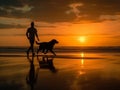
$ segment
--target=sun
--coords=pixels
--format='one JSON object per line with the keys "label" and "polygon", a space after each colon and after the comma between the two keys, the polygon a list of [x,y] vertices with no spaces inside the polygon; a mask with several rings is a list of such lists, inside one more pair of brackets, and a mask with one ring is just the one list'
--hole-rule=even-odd
{"label": "sun", "polygon": [[81,36],[77,39],[82,43],[84,43],[86,41],[86,37],[85,36]]}

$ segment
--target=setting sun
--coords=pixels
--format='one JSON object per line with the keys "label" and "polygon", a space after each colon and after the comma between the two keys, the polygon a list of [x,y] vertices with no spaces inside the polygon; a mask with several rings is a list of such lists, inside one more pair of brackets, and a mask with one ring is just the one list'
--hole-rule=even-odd
{"label": "setting sun", "polygon": [[84,36],[80,36],[79,39],[80,42],[82,43],[86,41],[86,37]]}

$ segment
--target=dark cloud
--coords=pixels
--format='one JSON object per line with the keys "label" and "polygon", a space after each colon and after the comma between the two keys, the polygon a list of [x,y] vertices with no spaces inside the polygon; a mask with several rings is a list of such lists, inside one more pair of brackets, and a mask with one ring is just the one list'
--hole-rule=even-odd
{"label": "dark cloud", "polygon": [[102,15],[114,15],[112,16],[119,14],[120,14],[120,4],[119,6],[120,1],[118,0],[91,0],[91,2],[88,0],[84,0],[83,3],[84,3],[84,7],[78,9],[81,11],[82,18],[80,19],[87,20],[100,21],[99,17]]}
{"label": "dark cloud", "polygon": [[22,6],[22,4],[21,0],[0,0],[0,6],[8,7],[9,6],[16,6],[17,7]]}
{"label": "dark cloud", "polygon": [[14,28],[26,28],[26,26],[22,25],[18,25],[20,24],[16,25],[6,24],[0,24],[0,29],[5,29],[9,28],[7,29]]}
{"label": "dark cloud", "polygon": [[[34,20],[50,22],[69,22],[75,20],[77,18],[79,20],[88,20],[97,22],[101,21],[100,18],[101,15],[119,15],[120,13],[120,4],[119,6],[120,0],[0,0],[0,16],[5,16],[9,17],[9,16],[13,17],[22,18],[29,18]],[[68,5],[75,3],[82,4],[82,6],[73,7],[73,9]],[[70,12],[72,13],[67,13],[65,12],[72,10],[70,9],[74,10],[78,10],[77,12],[75,11]],[[28,7],[25,8],[26,4]],[[26,10],[26,11],[23,10],[27,9]],[[7,13],[9,14],[6,14]]]}
{"label": "dark cloud", "polygon": [[51,26],[41,25],[36,25],[36,27],[40,27],[49,28],[56,28],[56,26],[52,26],[51,24]]}

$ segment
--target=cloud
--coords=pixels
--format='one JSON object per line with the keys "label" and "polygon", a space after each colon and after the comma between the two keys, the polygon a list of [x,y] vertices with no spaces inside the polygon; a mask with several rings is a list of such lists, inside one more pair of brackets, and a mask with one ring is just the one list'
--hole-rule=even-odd
{"label": "cloud", "polygon": [[[0,27],[1,29],[12,28],[28,28],[29,27],[32,20],[25,18],[12,18],[4,17],[0,17]],[[45,22],[41,22],[35,21],[35,26],[38,28],[50,28],[48,29],[52,28],[56,28],[57,27],[56,24],[53,24]],[[58,25],[58,24],[57,23],[57,25]]]}
{"label": "cloud", "polygon": [[7,29],[14,28],[25,28],[27,26],[23,25],[19,25],[21,24],[16,25],[12,24],[14,25],[8,24],[0,24],[0,29],[5,29],[9,28]]}
{"label": "cloud", "polygon": [[74,13],[77,19],[78,17],[78,20],[81,16],[80,15],[80,9],[79,11],[78,7],[82,7],[84,5],[81,3],[73,3],[69,5],[70,8],[71,9],[65,12],[68,14]]}
{"label": "cloud", "polygon": [[[0,0],[0,16],[7,17],[24,18],[28,18],[34,20],[48,22],[71,22],[75,20],[77,17],[77,20],[81,21],[85,21],[100,22],[101,20],[101,16],[103,21],[107,19],[103,19],[104,14],[105,15],[109,17],[109,15],[115,17],[117,17],[114,15],[119,15],[120,13],[120,4],[119,6],[120,0],[85,0],[23,0],[25,1],[21,0]],[[111,20],[111,18],[106,18],[109,19]]]}
{"label": "cloud", "polygon": [[35,8],[33,6],[25,5],[21,7],[16,7],[12,6],[8,7],[0,7],[0,10],[3,11],[8,12],[6,13],[11,14],[15,12],[19,12],[20,13],[21,11],[21,14],[24,13],[31,11],[32,8]]}
{"label": "cloud", "polygon": [[102,20],[120,20],[120,15],[101,15],[100,18]]}
{"label": "cloud", "polygon": [[18,11],[19,11],[23,13],[31,11],[32,8],[35,8],[33,6],[25,5],[22,7],[11,7],[11,12],[15,10]]}
{"label": "cloud", "polygon": [[1,29],[12,28],[24,28],[28,26],[28,25],[31,20],[30,20],[26,18],[19,18],[21,19],[15,18],[1,17],[0,18],[0,27]]}
{"label": "cloud", "polygon": [[30,19],[24,18],[16,18],[4,17],[0,17],[0,23],[3,24],[24,24],[22,25],[27,24],[25,23],[32,21]]}
{"label": "cloud", "polygon": [[[0,0],[0,6],[6,7],[9,6],[7,7],[12,6],[19,7],[23,5],[24,3],[23,4],[22,0]],[[27,0],[25,0],[25,1],[26,1]]]}

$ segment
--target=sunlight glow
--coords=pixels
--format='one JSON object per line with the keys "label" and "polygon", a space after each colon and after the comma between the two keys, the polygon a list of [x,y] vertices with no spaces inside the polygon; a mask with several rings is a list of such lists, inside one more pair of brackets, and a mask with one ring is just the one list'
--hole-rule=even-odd
{"label": "sunlight glow", "polygon": [[79,75],[83,75],[87,73],[84,71],[84,53],[82,52],[81,51],[80,55],[82,59],[80,61],[80,68],[81,68],[79,72]]}
{"label": "sunlight glow", "polygon": [[82,53],[84,52],[80,53],[80,55],[82,59],[80,61],[81,66],[81,70],[79,71],[79,75],[83,75],[87,72],[84,71],[84,53]]}
{"label": "sunlight glow", "polygon": [[81,61],[81,65],[83,68],[84,64],[84,53],[82,53],[84,52],[80,53],[81,59],[82,57]]}
{"label": "sunlight glow", "polygon": [[80,36],[79,39],[80,42],[82,43],[86,41],[86,37],[84,36]]}
{"label": "sunlight glow", "polygon": [[84,57],[84,53],[83,52],[80,54],[82,58]]}
{"label": "sunlight glow", "polygon": [[81,59],[81,66],[83,69],[84,65],[84,53],[82,52],[80,53]]}

